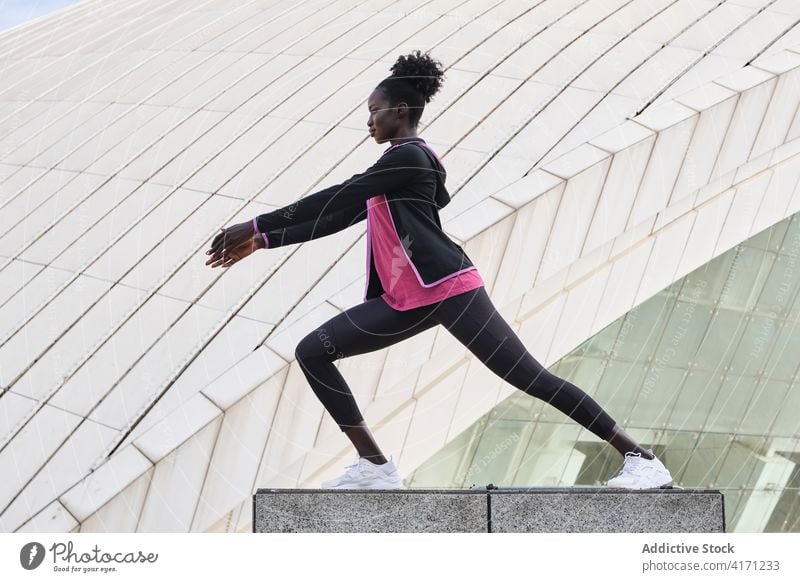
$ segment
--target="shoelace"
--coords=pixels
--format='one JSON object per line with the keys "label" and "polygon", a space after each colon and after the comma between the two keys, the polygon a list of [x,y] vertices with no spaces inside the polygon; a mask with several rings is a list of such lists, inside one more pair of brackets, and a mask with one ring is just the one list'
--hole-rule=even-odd
{"label": "shoelace", "polygon": [[356,463],[346,466],[347,472],[346,470],[346,475],[350,477],[354,477],[361,472],[363,466],[367,466],[367,462],[363,458],[359,457]]}
{"label": "shoelace", "polygon": [[348,477],[353,477],[360,472],[361,460],[360,462],[360,458],[356,463],[346,466],[346,473]]}
{"label": "shoelace", "polygon": [[642,458],[640,453],[626,452],[623,466],[619,474],[620,476],[624,473],[633,471],[637,465],[641,462]]}

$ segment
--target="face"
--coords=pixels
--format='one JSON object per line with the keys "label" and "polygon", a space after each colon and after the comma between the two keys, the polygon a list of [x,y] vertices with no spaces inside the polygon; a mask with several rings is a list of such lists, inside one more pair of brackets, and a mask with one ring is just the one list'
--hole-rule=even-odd
{"label": "face", "polygon": [[368,99],[369,118],[367,124],[371,135],[378,144],[389,140],[395,137],[405,120],[407,112],[407,107],[404,101],[395,107],[391,107],[382,90],[376,88],[370,95]]}

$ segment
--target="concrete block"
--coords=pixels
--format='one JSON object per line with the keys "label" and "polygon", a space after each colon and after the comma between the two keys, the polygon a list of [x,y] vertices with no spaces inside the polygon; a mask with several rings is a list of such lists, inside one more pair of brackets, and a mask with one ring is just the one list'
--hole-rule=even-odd
{"label": "concrete block", "polygon": [[258,489],[254,497],[254,533],[286,533],[290,532],[349,533],[389,532],[394,533],[458,533],[487,531],[487,500],[485,492],[468,490],[390,490]]}
{"label": "concrete block", "polygon": [[698,533],[725,532],[723,495],[720,491],[670,488],[635,491],[604,487],[572,487],[568,488],[502,488],[489,491],[490,522],[489,531],[495,533],[525,533],[530,532],[565,533],[579,532],[678,533],[689,532]]}
{"label": "concrete block", "polygon": [[385,489],[381,490],[281,489],[258,489],[253,498],[253,532],[260,533],[315,532],[320,533],[420,532],[527,533],[609,532],[708,533],[725,531],[724,504],[723,494],[717,490],[668,488],[636,491],[605,487],[497,487],[491,484],[487,486],[474,485],[469,489]]}

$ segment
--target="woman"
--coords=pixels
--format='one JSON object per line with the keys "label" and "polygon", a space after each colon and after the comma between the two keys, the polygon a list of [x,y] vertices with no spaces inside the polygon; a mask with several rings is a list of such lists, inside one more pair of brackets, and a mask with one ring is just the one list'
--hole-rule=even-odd
{"label": "woman", "polygon": [[444,184],[446,172],[437,155],[416,132],[424,106],[441,87],[443,70],[429,55],[416,52],[399,58],[391,68],[392,73],[373,90],[368,99],[370,135],[379,143],[391,143],[377,162],[361,174],[306,197],[290,205],[222,230],[213,240],[206,265],[227,268],[258,249],[278,247],[324,237],[367,219],[367,281],[363,302],[330,319],[299,342],[295,356],[312,389],[357,450],[359,460],[342,475],[321,485],[325,488],[402,488],[401,478],[391,456],[387,461],[364,421],[350,389],[333,362],[337,359],[381,349],[441,324],[497,375],[530,395],[540,397],[613,446],[624,456],[623,468],[608,486],[638,489],[671,485],[671,474],[649,449],[643,449],[591,398],[574,385],[551,374],[536,361],[495,308],[485,290],[479,273],[461,247],[442,231],[438,211],[451,200]]}

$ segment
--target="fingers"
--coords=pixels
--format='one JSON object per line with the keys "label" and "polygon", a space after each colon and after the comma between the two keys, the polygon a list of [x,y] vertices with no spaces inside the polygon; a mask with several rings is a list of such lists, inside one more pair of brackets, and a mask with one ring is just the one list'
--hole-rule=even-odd
{"label": "fingers", "polygon": [[209,265],[213,268],[219,266],[224,266],[225,264],[230,262],[233,256],[228,248],[214,254],[207,260],[205,264]]}
{"label": "fingers", "polygon": [[207,254],[218,254],[223,248],[226,236],[225,237],[226,233],[225,229],[221,229],[221,230],[214,238],[211,244],[210,248],[207,252]]}
{"label": "fingers", "polygon": [[[223,258],[224,249],[215,250],[207,260],[205,264],[209,265],[218,261]],[[213,251],[208,251],[209,254]]]}
{"label": "fingers", "polygon": [[[213,254],[205,263],[213,268],[220,266],[226,268],[231,266],[243,258],[242,254],[234,248],[225,248]],[[250,253],[245,252],[245,256]]]}
{"label": "fingers", "polygon": [[252,226],[248,223],[246,228],[239,228],[243,225],[237,225],[224,229],[215,235],[206,254],[210,255],[205,264],[214,268],[219,267],[228,268],[257,249],[252,231]]}
{"label": "fingers", "polygon": [[209,249],[205,253],[212,256],[204,263],[213,267],[219,266],[221,264],[220,259],[224,261],[226,252],[225,243],[228,238],[226,229],[222,229],[214,238]]}
{"label": "fingers", "polygon": [[250,241],[253,237],[252,232],[252,226],[248,224],[243,229],[241,225],[235,225],[227,228],[221,229],[221,232],[216,235],[211,244],[210,249],[205,253],[210,255],[219,254],[225,248],[235,248]]}
{"label": "fingers", "polygon": [[224,268],[228,268],[230,267],[238,261],[240,257],[238,255],[232,254],[222,259],[224,260],[223,261],[222,266]]}
{"label": "fingers", "polygon": [[213,268],[220,267],[227,268],[231,266],[237,262],[239,258],[228,256],[215,259],[217,260],[211,259],[205,263]]}

